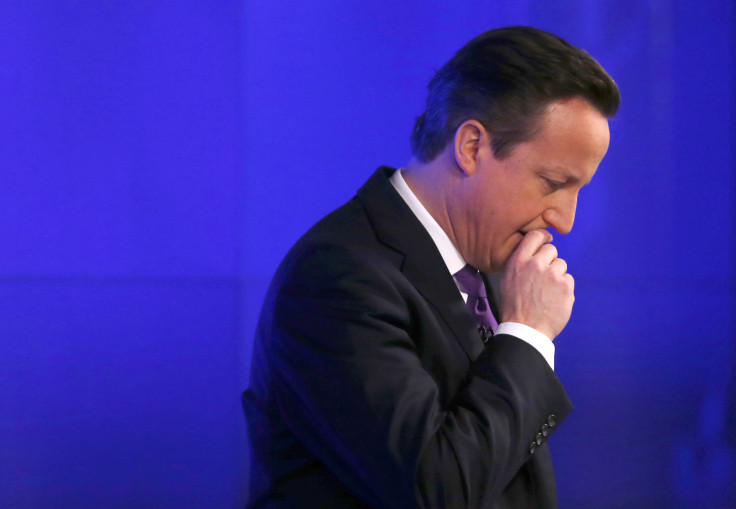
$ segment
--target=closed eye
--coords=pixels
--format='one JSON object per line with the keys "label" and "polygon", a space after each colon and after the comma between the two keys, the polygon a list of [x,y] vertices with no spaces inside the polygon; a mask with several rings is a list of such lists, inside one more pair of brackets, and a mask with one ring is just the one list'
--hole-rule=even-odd
{"label": "closed eye", "polygon": [[549,190],[551,192],[555,192],[563,188],[566,184],[566,182],[561,182],[557,181],[544,177],[543,177],[545,184]]}

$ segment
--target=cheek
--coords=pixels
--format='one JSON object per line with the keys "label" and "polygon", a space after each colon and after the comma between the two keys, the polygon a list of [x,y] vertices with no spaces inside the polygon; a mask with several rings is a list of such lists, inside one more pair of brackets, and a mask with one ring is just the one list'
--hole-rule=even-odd
{"label": "cheek", "polygon": [[492,235],[494,231],[498,216],[498,211],[493,204],[486,202],[476,202],[476,205],[469,210],[468,223],[476,236],[480,239],[485,239]]}

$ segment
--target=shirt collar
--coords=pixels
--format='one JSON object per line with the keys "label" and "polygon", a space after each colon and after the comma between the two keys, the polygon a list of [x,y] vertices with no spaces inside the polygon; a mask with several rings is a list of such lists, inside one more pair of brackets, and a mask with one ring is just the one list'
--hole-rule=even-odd
{"label": "shirt collar", "polygon": [[402,169],[398,169],[390,176],[390,181],[398,193],[406,203],[425,228],[431,237],[439,251],[449,271],[453,275],[465,267],[466,263],[448,236],[427,210],[410,188],[404,179],[402,173]]}

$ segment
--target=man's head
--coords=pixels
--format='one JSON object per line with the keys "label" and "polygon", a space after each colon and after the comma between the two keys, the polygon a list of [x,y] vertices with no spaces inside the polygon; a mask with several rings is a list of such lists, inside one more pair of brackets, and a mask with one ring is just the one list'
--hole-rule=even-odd
{"label": "man's head", "polygon": [[616,112],[621,98],[616,85],[599,64],[585,52],[546,32],[526,27],[512,27],[490,31],[474,39],[458,52],[430,81],[426,112],[417,119],[412,139],[413,159],[404,174],[409,184],[448,235],[467,263],[486,272],[502,271],[525,234],[533,230],[552,228],[565,235],[573,227],[579,190],[591,180],[608,148],[609,140],[608,118]]}
{"label": "man's head", "polygon": [[429,83],[425,112],[417,118],[411,138],[412,151],[415,158],[426,163],[437,157],[453,138],[457,129],[465,120],[476,119],[493,136],[492,145],[495,157],[502,159],[508,155],[516,144],[532,139],[538,132],[547,106],[554,101],[578,97],[584,99],[606,118],[613,116],[618,108],[620,97],[616,84],[606,72],[588,53],[547,32],[529,27],[507,27],[489,31],[473,39],[456,53],[435,75]]}

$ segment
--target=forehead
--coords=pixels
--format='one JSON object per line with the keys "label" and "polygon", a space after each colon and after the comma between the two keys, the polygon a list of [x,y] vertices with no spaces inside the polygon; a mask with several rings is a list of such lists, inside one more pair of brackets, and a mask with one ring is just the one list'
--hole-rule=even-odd
{"label": "forehead", "polygon": [[607,151],[610,140],[608,120],[593,107],[583,99],[574,98],[551,103],[546,110],[541,129],[535,138],[518,146],[518,155],[525,157],[529,163],[540,168],[569,172],[587,183]]}

